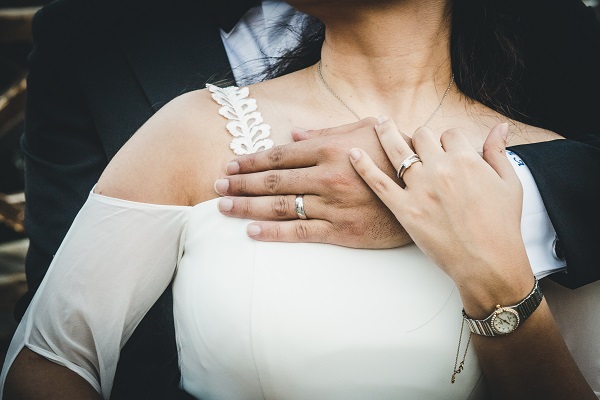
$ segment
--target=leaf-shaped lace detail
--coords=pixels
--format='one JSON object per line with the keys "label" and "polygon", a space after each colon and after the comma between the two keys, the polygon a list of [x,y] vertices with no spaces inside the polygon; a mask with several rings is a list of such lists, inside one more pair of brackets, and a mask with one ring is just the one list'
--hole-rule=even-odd
{"label": "leaf-shaped lace detail", "polygon": [[229,120],[226,127],[229,132],[233,137],[230,146],[235,155],[241,155],[249,154],[268,149],[272,147],[274,143],[269,137],[271,128],[268,124],[263,123],[262,115],[257,111],[257,105],[256,100],[252,98],[248,98],[249,90],[247,87],[240,88],[233,86],[222,88],[209,84],[205,85],[212,94],[212,97],[221,107],[218,113]]}

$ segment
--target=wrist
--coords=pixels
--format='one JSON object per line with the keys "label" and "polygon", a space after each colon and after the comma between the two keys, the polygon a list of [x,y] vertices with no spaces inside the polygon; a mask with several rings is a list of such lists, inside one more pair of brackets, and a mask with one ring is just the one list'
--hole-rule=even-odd
{"label": "wrist", "polygon": [[543,297],[543,293],[537,280],[534,280],[534,284],[532,289],[527,296],[517,303],[510,305],[503,305],[497,304],[494,311],[488,317],[481,319],[476,319],[472,318],[463,310],[463,317],[471,332],[484,336],[501,336],[513,332],[526,320],[532,315],[541,303]]}
{"label": "wrist", "polygon": [[534,277],[528,262],[516,266],[512,265],[505,268],[499,269],[500,273],[490,273],[486,276],[473,277],[470,279],[457,284],[463,305],[465,311],[470,318],[479,319],[486,317],[495,309],[497,304],[504,305],[512,305],[517,303],[529,294],[534,284]]}

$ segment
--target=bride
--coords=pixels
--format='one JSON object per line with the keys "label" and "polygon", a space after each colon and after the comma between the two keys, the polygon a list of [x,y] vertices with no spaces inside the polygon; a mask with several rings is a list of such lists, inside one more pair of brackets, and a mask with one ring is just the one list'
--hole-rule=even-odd
{"label": "bride", "polygon": [[[462,289],[414,245],[392,250],[358,250],[319,244],[261,243],[247,238],[246,221],[226,218],[218,212],[214,183],[234,154],[240,155],[291,142],[288,132],[295,126],[310,128],[339,125],[368,116],[388,114],[406,133],[426,124],[439,135],[449,127],[458,127],[467,145],[480,151],[491,127],[507,120],[495,98],[508,99],[501,90],[485,91],[495,78],[492,71],[472,71],[474,76],[452,75],[458,64],[471,62],[467,55],[451,52],[450,36],[467,30],[452,24],[456,3],[448,0],[328,1],[295,0],[288,3],[324,21],[327,29],[319,63],[294,73],[242,89],[215,87],[185,94],[165,106],[139,130],[110,163],[71,228],[13,339],[0,381],[6,397],[21,392],[63,395],[67,389],[77,398],[109,397],[120,350],[145,313],[173,279],[175,323],[183,389],[201,399],[446,399],[487,398],[486,387],[474,352],[468,351],[469,335],[461,330]],[[555,383],[589,397],[591,393],[560,338],[559,351],[538,362],[555,363],[551,373],[571,380]],[[553,133],[512,121],[509,145],[560,138]],[[502,304],[513,304],[531,292],[532,273],[521,268],[512,290],[502,294]],[[502,397],[503,383],[487,375],[495,395]],[[573,345],[585,345],[583,338],[570,336]],[[495,362],[489,355],[482,360],[484,369]],[[590,363],[586,376],[599,376]],[[539,343],[547,344],[543,324]],[[516,367],[501,356],[504,368]],[[481,78],[478,88],[464,86]]]}

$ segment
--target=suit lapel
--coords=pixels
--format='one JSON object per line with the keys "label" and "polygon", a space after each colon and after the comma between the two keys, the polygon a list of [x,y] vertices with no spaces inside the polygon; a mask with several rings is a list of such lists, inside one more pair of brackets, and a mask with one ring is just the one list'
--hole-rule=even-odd
{"label": "suit lapel", "polygon": [[191,1],[162,2],[160,9],[151,6],[131,18],[141,19],[137,21],[123,21],[117,28],[117,37],[128,61],[154,112],[175,97],[186,92],[204,87],[207,81],[222,80],[231,76],[231,70],[216,22],[211,19],[198,0]]}

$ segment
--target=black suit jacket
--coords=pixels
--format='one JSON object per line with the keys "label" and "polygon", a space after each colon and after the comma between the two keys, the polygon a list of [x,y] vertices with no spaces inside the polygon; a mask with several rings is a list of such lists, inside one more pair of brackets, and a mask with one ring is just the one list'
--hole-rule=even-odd
{"label": "black suit jacket", "polygon": [[[136,130],[165,103],[183,92],[203,87],[206,81],[227,78],[230,67],[219,35],[216,16],[222,16],[200,0],[149,1],[129,0],[84,1],[80,0],[58,0],[39,11],[34,20],[34,49],[31,55],[25,133],[21,144],[26,157],[27,228],[31,241],[26,266],[30,292],[35,291],[72,221],[108,162]],[[600,176],[599,150],[565,140],[561,145],[529,145],[516,149],[532,170],[560,238],[569,264],[568,285],[576,287],[600,278],[599,258],[593,244],[598,242],[598,227],[600,196],[595,180]],[[178,390],[179,374],[173,322],[171,293],[169,288],[148,313],[122,352],[113,392],[113,399],[153,399],[186,398],[186,394]],[[567,172],[551,161],[568,155],[570,167]],[[564,201],[553,201],[568,183],[573,189]],[[580,127],[572,131],[562,130],[561,134],[591,133]],[[556,96],[560,97],[560,82],[552,81]],[[558,173],[547,173],[550,166],[559,169]],[[578,207],[573,207],[570,199],[578,199]],[[581,176],[581,187],[572,177]],[[552,121],[544,120],[546,126],[552,128]],[[570,120],[568,114],[558,120]]]}
{"label": "black suit jacket", "polygon": [[[59,0],[43,8],[33,20],[34,48],[30,56],[25,133],[22,140],[22,148],[26,157],[26,225],[31,242],[26,262],[26,267],[30,296],[37,289],[56,251],[78,211],[109,161],[134,132],[164,104],[184,92],[204,87],[206,81],[227,78],[230,68],[212,9],[199,0],[159,2]],[[171,290],[167,290],[147,315],[122,352],[113,392],[114,399],[158,399],[187,398],[186,394],[178,389],[179,375],[174,333]],[[29,298],[21,302],[18,314],[22,314]]]}

